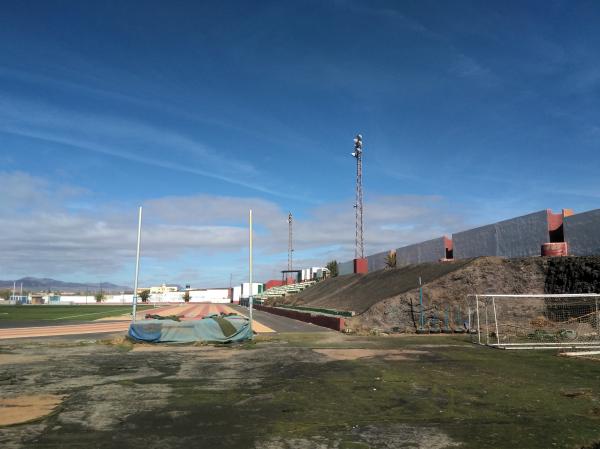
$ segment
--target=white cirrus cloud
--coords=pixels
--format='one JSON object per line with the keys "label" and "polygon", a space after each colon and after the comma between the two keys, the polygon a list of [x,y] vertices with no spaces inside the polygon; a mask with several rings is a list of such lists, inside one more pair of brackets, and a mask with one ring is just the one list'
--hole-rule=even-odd
{"label": "white cirrus cloud", "polygon": [[[70,208],[73,199],[84,202],[88,193],[83,189],[57,184],[46,179],[19,172],[0,172],[0,193],[3,193],[0,214],[0,278],[8,279],[27,275],[76,280],[110,279],[115,282],[127,283],[135,255],[137,222],[136,207],[96,204],[92,207]],[[205,195],[152,198],[144,201],[143,252],[142,277],[146,282],[179,281],[194,273],[202,273],[202,283],[211,282],[227,286],[231,272],[239,281],[246,269],[248,236],[248,209],[254,209],[257,279],[274,277],[286,266],[288,237],[287,210],[275,203],[264,199]],[[424,240],[463,229],[465,225],[459,213],[449,208],[443,198],[434,196],[390,196],[371,197],[365,204],[365,241],[368,254]],[[294,223],[294,242],[296,266],[311,266],[323,264],[332,259],[343,261],[353,258],[354,238],[354,211],[351,201],[317,206],[297,214]],[[21,205],[18,214],[13,213],[15,205]]]}

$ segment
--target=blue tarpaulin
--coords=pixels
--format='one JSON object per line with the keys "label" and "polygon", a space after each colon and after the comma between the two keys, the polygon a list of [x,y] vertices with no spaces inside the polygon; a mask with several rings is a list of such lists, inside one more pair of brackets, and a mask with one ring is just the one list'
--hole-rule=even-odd
{"label": "blue tarpaulin", "polygon": [[227,343],[243,341],[253,339],[248,318],[238,315],[232,315],[222,316],[214,315],[197,320],[179,322],[172,320],[158,320],[154,319],[140,320],[130,325],[128,335],[133,339],[139,341],[160,343],[165,342],[187,343],[194,342],[210,342]]}

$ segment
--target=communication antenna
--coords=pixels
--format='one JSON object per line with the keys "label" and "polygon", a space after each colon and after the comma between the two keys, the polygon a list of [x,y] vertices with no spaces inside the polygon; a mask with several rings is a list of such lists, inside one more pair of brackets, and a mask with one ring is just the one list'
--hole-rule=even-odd
{"label": "communication antenna", "polygon": [[355,227],[355,259],[364,258],[363,220],[363,203],[362,180],[362,157],[363,147],[361,134],[357,134],[354,140],[354,152],[351,153],[356,160],[356,185],[355,214],[356,218]]}
{"label": "communication antenna", "polygon": [[289,212],[288,219],[288,271],[291,271],[293,266],[293,250],[294,252],[293,245],[293,217],[291,212]]}

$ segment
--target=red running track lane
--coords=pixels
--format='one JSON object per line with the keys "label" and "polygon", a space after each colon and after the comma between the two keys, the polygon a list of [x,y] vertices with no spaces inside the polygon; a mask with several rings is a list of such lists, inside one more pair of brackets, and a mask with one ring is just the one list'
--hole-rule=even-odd
{"label": "red running track lane", "polygon": [[[28,338],[37,337],[46,337],[70,335],[78,335],[121,332],[128,330],[130,320],[113,321],[109,321],[109,317],[104,319],[88,323],[58,325],[54,326],[32,327],[14,328],[0,329],[0,339]],[[182,316],[181,320],[196,320],[208,315],[224,313],[236,312],[226,304],[215,304],[199,303],[201,304],[179,305],[168,306],[155,309],[144,310],[138,314],[138,319],[143,318],[147,314],[155,314],[163,316],[174,315]],[[273,330],[259,323],[255,323],[257,332],[273,332]]]}

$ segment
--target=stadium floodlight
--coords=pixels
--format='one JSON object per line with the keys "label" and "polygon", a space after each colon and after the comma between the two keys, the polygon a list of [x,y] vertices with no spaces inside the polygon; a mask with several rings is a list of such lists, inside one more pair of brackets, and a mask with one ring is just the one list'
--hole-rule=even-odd
{"label": "stadium floodlight", "polygon": [[355,231],[355,259],[364,258],[363,220],[363,205],[362,182],[362,154],[363,150],[362,135],[358,133],[354,138],[354,152],[351,153],[356,160],[356,200],[354,205],[356,218]]}
{"label": "stadium floodlight", "polygon": [[354,152],[351,153],[352,156],[356,158],[360,157],[362,153],[362,135],[358,133],[354,139]]}

